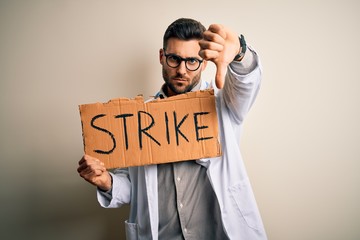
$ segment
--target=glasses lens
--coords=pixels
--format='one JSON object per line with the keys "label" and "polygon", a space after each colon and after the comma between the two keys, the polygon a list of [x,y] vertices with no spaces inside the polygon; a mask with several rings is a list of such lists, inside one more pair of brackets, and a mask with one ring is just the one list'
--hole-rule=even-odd
{"label": "glasses lens", "polygon": [[186,66],[188,70],[193,71],[197,70],[200,64],[199,60],[195,58],[190,58],[186,60]]}
{"label": "glasses lens", "polygon": [[175,68],[179,66],[182,60],[180,59],[181,58],[175,55],[168,55],[166,61],[167,59],[167,64],[171,67]]}

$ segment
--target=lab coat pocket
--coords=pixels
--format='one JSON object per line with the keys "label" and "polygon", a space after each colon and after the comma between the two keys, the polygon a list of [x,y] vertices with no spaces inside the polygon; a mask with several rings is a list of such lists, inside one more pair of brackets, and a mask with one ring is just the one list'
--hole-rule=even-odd
{"label": "lab coat pocket", "polygon": [[236,204],[238,212],[244,220],[249,227],[257,230],[261,230],[263,228],[260,216],[252,190],[248,177],[246,179],[234,185],[229,188],[230,195],[234,203]]}
{"label": "lab coat pocket", "polygon": [[138,240],[138,225],[135,223],[130,223],[127,221],[129,220],[125,221],[125,225],[126,239],[129,240]]}

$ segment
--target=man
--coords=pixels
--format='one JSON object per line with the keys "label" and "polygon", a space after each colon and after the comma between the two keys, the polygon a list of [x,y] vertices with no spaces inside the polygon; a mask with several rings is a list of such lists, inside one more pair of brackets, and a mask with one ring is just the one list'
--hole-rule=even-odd
{"label": "man", "polygon": [[201,73],[206,67],[208,61],[214,62],[217,69],[214,86],[222,151],[221,157],[173,163],[116,169],[113,173],[109,173],[98,159],[86,155],[80,160],[78,170],[81,177],[98,187],[97,195],[99,203],[104,207],[109,208],[119,207],[124,204],[131,203],[130,215],[126,225],[127,239],[195,239],[199,240],[220,239],[266,239],[266,235],[241,156],[239,148],[239,141],[243,120],[254,100],[259,89],[261,76],[261,68],[257,54],[246,43],[243,36],[239,36],[222,25],[212,24],[207,31],[202,24],[192,19],[178,19],[169,26],[164,35],[163,46],[159,53],[160,62],[165,83],[156,97],[164,98],[191,91],[209,88],[209,84],[201,79]]}

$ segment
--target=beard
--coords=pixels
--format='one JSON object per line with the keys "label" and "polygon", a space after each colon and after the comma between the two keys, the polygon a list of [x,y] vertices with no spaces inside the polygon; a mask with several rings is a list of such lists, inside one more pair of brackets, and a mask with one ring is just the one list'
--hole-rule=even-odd
{"label": "beard", "polygon": [[[168,89],[170,89],[173,93],[178,94],[189,92],[200,82],[201,75],[201,71],[192,78],[192,79],[181,74],[176,73],[176,75],[174,76],[169,76],[169,74],[163,67],[162,72],[163,78]],[[173,82],[172,80],[177,78],[187,80],[183,82]]]}

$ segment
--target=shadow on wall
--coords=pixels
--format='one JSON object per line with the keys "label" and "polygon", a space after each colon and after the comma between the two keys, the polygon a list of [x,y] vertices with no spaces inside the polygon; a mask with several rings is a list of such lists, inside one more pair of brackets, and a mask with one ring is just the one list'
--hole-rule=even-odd
{"label": "shadow on wall", "polygon": [[[76,156],[68,156],[74,163],[67,166],[66,169],[57,169],[52,162],[52,166],[44,164],[32,164],[35,162],[46,162],[45,158],[49,159],[45,155],[31,158],[28,159],[32,166],[22,166],[21,169],[26,168],[27,172],[17,171],[16,183],[11,185],[15,188],[8,188],[2,191],[1,198],[2,205],[1,216],[0,239],[60,240],[69,239],[105,240],[120,239],[125,239],[124,222],[128,216],[129,206],[124,206],[119,209],[104,209],[97,203],[95,187],[89,184],[79,177],[76,171]],[[52,159],[55,161],[61,161],[61,159]],[[52,167],[57,170],[51,172]],[[50,169],[46,172],[44,169]]]}
{"label": "shadow on wall", "polygon": [[[27,119],[27,124],[18,126],[15,120],[9,118],[7,124],[13,127],[3,129],[2,134],[7,137],[2,140],[0,146],[2,155],[0,180],[1,188],[0,199],[1,203],[0,214],[0,239],[60,240],[69,239],[105,240],[120,239],[125,239],[124,222],[128,218],[129,206],[124,206],[119,209],[105,209],[99,206],[96,197],[95,187],[84,181],[76,172],[77,164],[82,154],[81,126],[76,104],[82,104],[77,96],[72,92],[68,90],[68,86],[63,84],[63,92],[68,92],[71,96],[65,99],[59,91],[54,92],[54,107],[46,107],[52,101],[42,101],[40,105],[32,104],[31,98],[21,99],[21,108],[12,108],[19,112],[24,112],[24,115],[18,115]],[[105,81],[101,83],[112,85],[94,93],[90,92],[91,98],[101,101],[101,95],[109,99],[119,97],[132,97],[142,93],[146,99],[157,91],[162,83],[162,79],[153,79],[151,71],[157,71],[161,77],[161,66],[154,70],[149,61],[156,57],[147,57],[145,62],[139,63],[134,60],[128,62],[126,68],[119,69],[118,80]],[[52,92],[52,89],[45,89],[35,94],[48,97],[44,92]],[[138,52],[136,57],[132,59],[141,59]],[[154,87],[153,80],[157,81]],[[5,109],[2,113],[7,113]]]}

